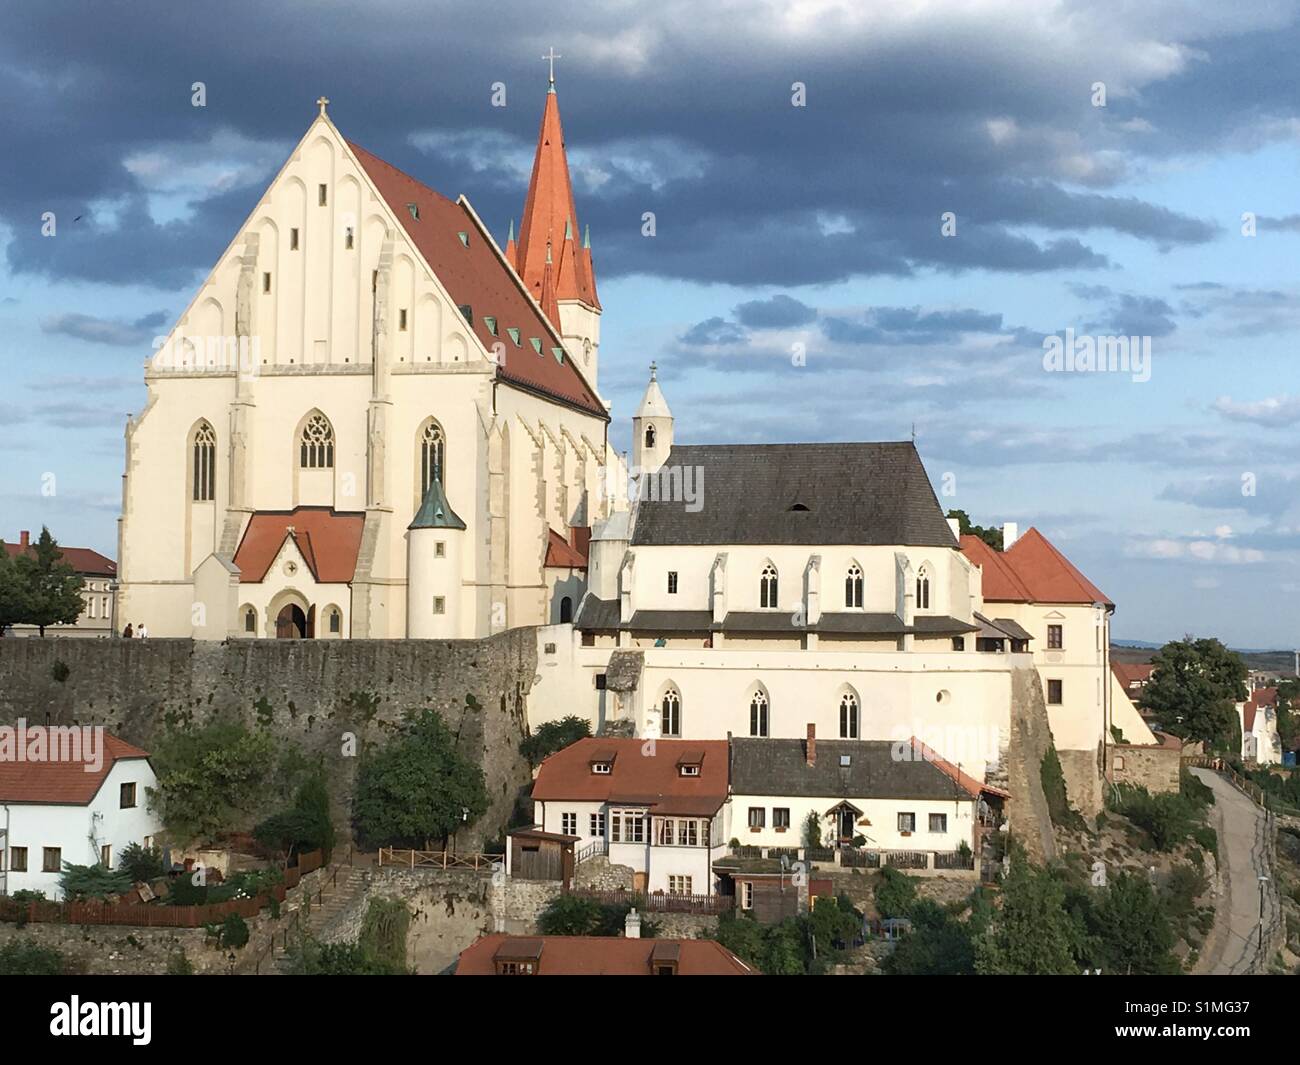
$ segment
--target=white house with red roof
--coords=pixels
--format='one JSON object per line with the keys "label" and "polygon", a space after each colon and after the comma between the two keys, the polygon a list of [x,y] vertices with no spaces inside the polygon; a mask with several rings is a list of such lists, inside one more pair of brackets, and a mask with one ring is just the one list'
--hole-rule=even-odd
{"label": "white house with red roof", "polygon": [[75,727],[20,726],[0,726],[0,895],[23,890],[43,891],[48,899],[60,899],[59,876],[66,861],[80,866],[100,862],[115,869],[123,848],[132,843],[148,845],[163,828],[158,818],[148,808],[146,790],[157,785],[148,753],[95,726]]}
{"label": "white house with red roof", "polygon": [[1277,726],[1277,701],[1278,695],[1276,687],[1264,687],[1254,690],[1245,702],[1236,704],[1241,732],[1241,760],[1263,766],[1281,764],[1283,757],[1282,741]]}
{"label": "white house with red roof", "polygon": [[[342,135],[321,100],[314,121],[146,365],[147,404],[127,425],[124,503],[119,532],[121,618],[146,625],[153,636],[238,637],[474,637],[558,618],[564,597],[577,606],[571,577],[585,570],[583,533],[618,497],[622,461],[608,443],[609,409],[596,389],[601,315],[589,236],[579,228],[553,81],[546,96],[521,229],[501,248],[466,198],[451,200]],[[554,574],[557,541],[568,548]]]}

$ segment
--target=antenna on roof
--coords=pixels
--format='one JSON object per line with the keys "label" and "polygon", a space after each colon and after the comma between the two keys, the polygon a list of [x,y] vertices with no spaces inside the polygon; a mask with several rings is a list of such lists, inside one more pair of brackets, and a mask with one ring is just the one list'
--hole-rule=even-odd
{"label": "antenna on roof", "polygon": [[914,444],[916,440],[916,429],[915,422],[913,420],[911,430],[911,440]]}

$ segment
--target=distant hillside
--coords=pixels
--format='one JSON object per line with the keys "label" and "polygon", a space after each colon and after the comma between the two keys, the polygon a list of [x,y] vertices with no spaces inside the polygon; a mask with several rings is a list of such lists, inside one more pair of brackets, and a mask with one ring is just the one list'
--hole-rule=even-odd
{"label": "distant hillside", "polygon": [[[1245,660],[1248,668],[1256,670],[1275,671],[1285,675],[1294,674],[1295,659],[1294,652],[1287,650],[1274,650],[1270,651],[1233,649]],[[1112,643],[1111,658],[1113,662],[1130,663],[1144,663],[1150,661],[1154,653],[1161,645],[1130,641]]]}

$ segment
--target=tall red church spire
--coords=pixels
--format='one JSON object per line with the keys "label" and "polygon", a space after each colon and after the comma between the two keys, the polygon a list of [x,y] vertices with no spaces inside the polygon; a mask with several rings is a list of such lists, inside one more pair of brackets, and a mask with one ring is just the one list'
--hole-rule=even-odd
{"label": "tall red church spire", "polygon": [[554,249],[552,269],[555,301],[577,300],[599,310],[589,244],[581,248],[577,245],[579,230],[552,68],[551,78],[539,131],[536,153],[513,261],[517,271],[534,298],[542,302],[549,247]]}

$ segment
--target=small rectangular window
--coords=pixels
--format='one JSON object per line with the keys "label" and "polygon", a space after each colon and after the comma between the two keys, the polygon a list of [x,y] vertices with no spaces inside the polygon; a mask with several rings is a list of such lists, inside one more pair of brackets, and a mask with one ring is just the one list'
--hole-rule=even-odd
{"label": "small rectangular window", "polygon": [[595,674],[595,689],[599,691],[607,690],[607,675],[603,673]]}
{"label": "small rectangular window", "polygon": [[1048,649],[1057,650],[1063,649],[1063,626],[1059,625],[1049,625],[1047,628],[1047,643]]}
{"label": "small rectangular window", "polygon": [[290,250],[299,250],[299,228],[290,228]]}
{"label": "small rectangular window", "polygon": [[965,637],[952,637],[952,647],[953,651],[960,652],[965,650]]}
{"label": "small rectangular window", "polygon": [[596,775],[609,775],[612,770],[611,764],[607,762],[594,762],[592,765],[592,772]]}
{"label": "small rectangular window", "polygon": [[100,851],[100,864],[105,868],[111,868],[112,863],[111,858],[111,845],[106,844],[101,846]]}
{"label": "small rectangular window", "polygon": [[605,817],[604,813],[593,813],[589,815],[589,835],[595,838],[603,838],[605,835]]}
{"label": "small rectangular window", "polygon": [[43,850],[43,867],[42,871],[46,873],[58,873],[62,872],[61,848],[55,847],[45,847]]}
{"label": "small rectangular window", "polygon": [[137,803],[137,796],[136,783],[132,782],[124,783],[120,786],[120,808],[125,809],[134,808]]}
{"label": "small rectangular window", "polygon": [[318,203],[321,207],[327,205],[328,201],[328,194],[327,185],[322,183],[318,185]]}
{"label": "small rectangular window", "polygon": [[1063,681],[1049,679],[1047,682],[1047,705],[1061,705],[1063,701]]}
{"label": "small rectangular window", "polygon": [[931,813],[929,816],[929,831],[932,833],[947,833],[947,813]]}
{"label": "small rectangular window", "polygon": [[263,272],[263,285],[262,290],[264,294],[271,294],[271,272]]}
{"label": "small rectangular window", "polygon": [[440,558],[445,557],[446,551],[446,547],[445,542],[440,541],[435,543],[435,557]]}
{"label": "small rectangular window", "polygon": [[12,847],[9,851],[9,870],[15,872],[26,872],[28,869],[28,849],[25,847]]}
{"label": "small rectangular window", "polygon": [[900,812],[897,816],[897,830],[901,833],[911,833],[915,831],[915,812]]}
{"label": "small rectangular window", "polygon": [[752,910],[754,903],[754,887],[753,882],[742,882],[741,889],[741,908],[744,910]]}
{"label": "small rectangular window", "polygon": [[256,620],[256,614],[254,610],[250,608],[245,615],[245,631],[249,633],[255,632]]}
{"label": "small rectangular window", "polygon": [[354,248],[354,231],[352,227],[347,227],[345,230],[345,250],[351,250]]}
{"label": "small rectangular window", "polygon": [[407,310],[404,308],[399,310],[399,331],[407,331]]}
{"label": "small rectangular window", "polygon": [[561,832],[565,835],[577,835],[577,816],[576,812],[565,812],[561,814]]}
{"label": "small rectangular window", "polygon": [[669,571],[667,577],[667,588],[668,594],[677,594],[678,588],[678,573],[675,571]]}
{"label": "small rectangular window", "polygon": [[783,831],[789,829],[791,821],[789,808],[773,808],[773,827],[778,831]]}
{"label": "small rectangular window", "polygon": [[748,809],[748,825],[751,830],[757,830],[762,829],[765,825],[765,808],[760,808],[752,807]]}
{"label": "small rectangular window", "polygon": [[441,615],[445,613],[445,597],[433,597],[433,613],[436,615]]}

